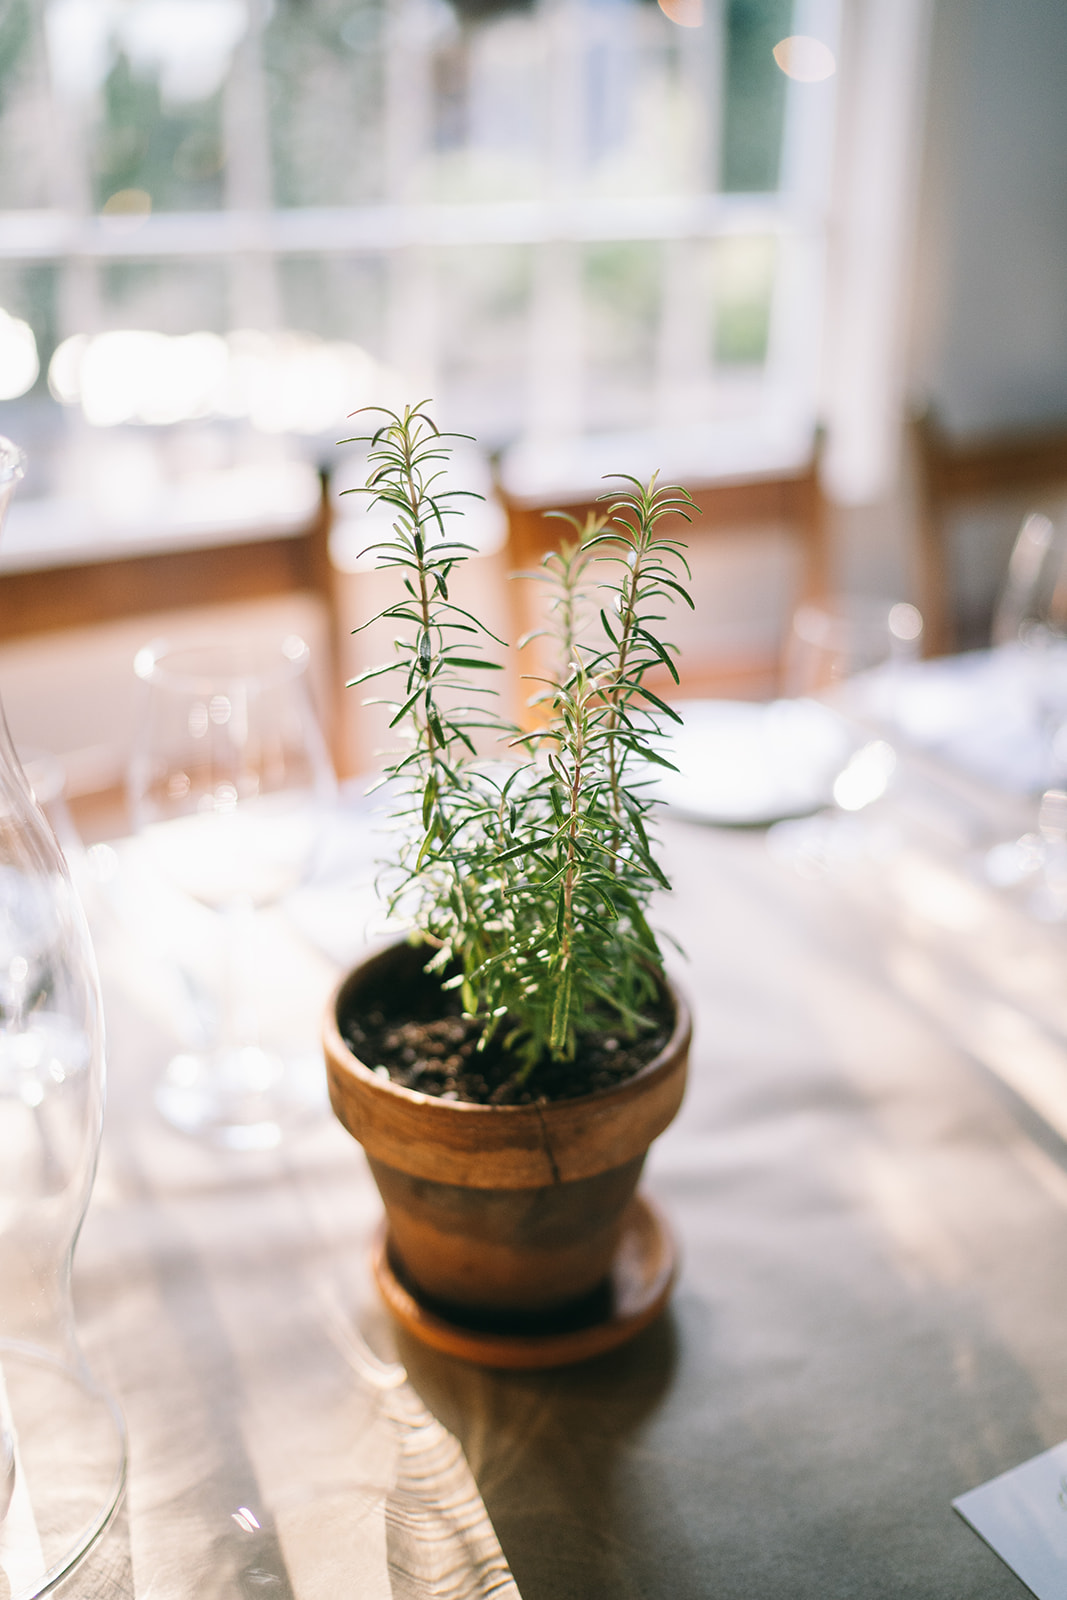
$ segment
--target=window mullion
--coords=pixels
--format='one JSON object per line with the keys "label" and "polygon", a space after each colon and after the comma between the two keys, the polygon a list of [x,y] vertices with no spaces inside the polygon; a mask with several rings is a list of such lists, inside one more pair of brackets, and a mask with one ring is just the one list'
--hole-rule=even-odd
{"label": "window mullion", "polygon": [[[660,252],[660,296],[656,382],[656,420],[663,427],[700,419],[709,406],[712,379],[713,313],[706,266],[708,246],[703,240],[690,236],[664,240]],[[704,0],[704,26],[678,30],[679,72],[685,99],[684,112],[688,137],[686,188],[693,194],[713,194],[718,184],[723,92],[723,37],[721,0]]]}
{"label": "window mullion", "polygon": [[[825,272],[825,224],[831,183],[836,81],[832,79],[813,94],[811,85],[789,79],[784,120],[780,189],[783,211],[792,221],[779,243],[765,369],[768,388],[780,397],[779,404],[794,415],[813,414],[817,396]],[[794,0],[793,31],[818,36],[837,54],[841,0]]]}
{"label": "window mullion", "polygon": [[[433,98],[432,61],[432,15],[427,0],[393,0],[387,11],[384,61],[386,203],[403,211],[416,205],[421,197],[431,145]],[[390,365],[421,391],[411,399],[432,397],[440,404],[438,290],[436,265],[430,244],[417,242],[392,247],[387,254],[386,358]]]}
{"label": "window mullion", "polygon": [[[249,26],[235,53],[223,92],[223,135],[225,154],[225,202],[228,210],[266,216],[273,207],[273,190],[268,102],[262,52],[262,37],[265,9],[260,2],[249,6]],[[276,261],[271,249],[237,251],[228,258],[231,327],[279,328],[283,320]]]}
{"label": "window mullion", "polygon": [[[555,237],[534,248],[534,266],[528,326],[527,431],[536,437],[580,432],[584,421],[586,372],[582,245],[571,239]],[[542,0],[547,50],[543,61],[545,117],[544,138],[545,163],[544,194],[549,203],[573,200],[581,191],[585,165],[585,129],[583,115],[584,18],[582,0]]]}
{"label": "window mullion", "polygon": [[[94,211],[92,187],[92,142],[90,136],[90,103],[70,86],[58,82],[47,37],[46,18],[42,7],[30,6],[35,55],[42,80],[49,84],[52,113],[48,120],[49,138],[49,200],[58,213],[84,222]],[[103,324],[98,263],[89,256],[72,253],[61,257],[56,312],[59,339],[81,332],[93,333]]]}

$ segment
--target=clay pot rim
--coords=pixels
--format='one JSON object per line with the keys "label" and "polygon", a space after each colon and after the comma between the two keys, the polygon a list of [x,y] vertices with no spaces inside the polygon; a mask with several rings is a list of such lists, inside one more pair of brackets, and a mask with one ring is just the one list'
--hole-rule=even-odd
{"label": "clay pot rim", "polygon": [[685,1059],[691,1039],[692,1023],[689,1007],[681,991],[664,972],[660,977],[674,1007],[674,1025],[659,1053],[629,1078],[579,1096],[514,1105],[493,1105],[461,1100],[447,1100],[409,1088],[379,1076],[352,1051],[339,1032],[338,1015],[343,995],[371,961],[384,957],[392,950],[406,949],[406,941],[396,940],[377,944],[343,976],[331,994],[326,1011],[325,1042],[327,1055],[335,1067],[343,1068],[368,1089],[430,1111],[430,1115],[524,1116],[538,1121],[558,1110],[585,1107],[599,1102],[642,1094],[652,1079],[676,1068],[679,1058]]}

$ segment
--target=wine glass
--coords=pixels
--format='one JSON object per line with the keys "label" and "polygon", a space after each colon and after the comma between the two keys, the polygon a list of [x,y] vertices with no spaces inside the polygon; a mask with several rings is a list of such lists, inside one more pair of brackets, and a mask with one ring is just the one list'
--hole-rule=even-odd
{"label": "wine glass", "polygon": [[1067,519],[1061,518],[1055,523],[1043,513],[1033,511],[1025,517],[1013,547],[1004,584],[996,604],[992,626],[993,646],[1040,645],[1051,636],[1067,634]]}
{"label": "wine glass", "polygon": [[1041,755],[1042,781],[1035,830],[992,846],[985,858],[985,876],[995,887],[1009,889],[1026,886],[1028,907],[1041,921],[1067,920],[1067,697],[1067,517],[1054,522],[1041,512],[1031,512],[1024,520],[1012,550],[1007,576],[994,613],[992,634],[995,651],[1011,667],[1030,714]]}
{"label": "wine glass", "polygon": [[[924,624],[917,607],[905,602],[847,595],[825,604],[801,604],[794,614],[785,653],[784,686],[788,696],[829,695],[847,704],[856,702],[856,695],[843,686],[863,675],[874,672],[879,676],[864,685],[865,702],[882,681],[892,687],[898,666],[918,657]],[[874,703],[881,714],[884,698],[875,693]]]}
{"label": "wine glass", "polygon": [[817,697],[839,713],[849,731],[850,753],[832,783],[833,809],[813,817],[776,824],[768,839],[773,852],[791,860],[800,872],[810,874],[879,852],[892,845],[887,834],[857,815],[885,795],[898,762],[895,749],[881,731],[895,722],[900,669],[919,655],[923,628],[921,613],[908,602],[845,595],[824,604],[803,604],[795,611],[784,657],[784,690],[789,697]]}
{"label": "wine glass", "polygon": [[309,869],[324,809],[335,793],[335,779],[311,701],[308,678],[309,651],[303,640],[292,635],[280,643],[219,643],[174,647],[161,640],[140,650],[134,668],[147,689],[143,718],[130,769],[129,793],[132,821],[164,879],[216,915],[221,941],[221,981],[215,1038],[205,1050],[180,1052],[170,1062],[156,1092],[157,1108],[180,1131],[232,1149],[271,1148],[287,1128],[320,1111],[325,1101],[319,1064],[283,1055],[262,1038],[257,997],[257,962],[261,913],[299,885]]}

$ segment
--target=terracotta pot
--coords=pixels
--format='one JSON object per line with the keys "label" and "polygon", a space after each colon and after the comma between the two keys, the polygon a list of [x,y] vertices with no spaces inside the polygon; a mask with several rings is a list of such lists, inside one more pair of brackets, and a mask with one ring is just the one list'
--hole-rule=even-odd
{"label": "terracotta pot", "polygon": [[362,1001],[372,1004],[388,972],[390,986],[418,978],[426,953],[406,945],[395,945],[370,958],[343,981],[326,1013],[325,1044],[331,1101],[338,1119],[363,1146],[386,1208],[391,1266],[422,1301],[448,1313],[502,1318],[556,1313],[598,1291],[606,1283],[648,1147],[674,1117],[683,1096],[691,1029],[685,1001],[671,988],[675,1019],[670,1039],[658,1056],[624,1084],[575,1099],[527,1106],[484,1106],[427,1096],[377,1076],[348,1049],[339,1034],[337,1017]]}

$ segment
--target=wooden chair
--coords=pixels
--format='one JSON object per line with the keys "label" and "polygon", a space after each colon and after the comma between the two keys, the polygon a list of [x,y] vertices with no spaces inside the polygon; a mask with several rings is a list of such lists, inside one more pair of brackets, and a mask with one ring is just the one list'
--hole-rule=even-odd
{"label": "wooden chair", "polygon": [[[763,530],[786,530],[800,551],[800,578],[794,601],[825,599],[829,591],[829,559],[825,501],[820,487],[818,464],[820,439],[816,437],[810,456],[801,465],[742,478],[727,477],[687,484],[700,513],[688,526],[672,518],[693,553],[702,542],[740,534],[746,537]],[[696,649],[688,643],[679,662],[682,695],[698,697],[713,695],[757,698],[775,693],[780,688],[783,638],[771,652],[714,650],[715,640],[705,638]],[[508,557],[512,570],[534,570],[547,552],[557,546],[566,529],[558,520],[546,517],[548,509],[561,510],[583,521],[589,511],[606,509],[597,499],[565,500],[518,498],[498,490],[508,515]],[[510,584],[516,636],[538,624],[532,612],[532,584]],[[665,669],[653,685],[658,692],[674,687]]]}
{"label": "wooden chair", "polygon": [[1067,491],[1067,429],[1061,427],[1038,432],[1005,434],[956,439],[946,432],[931,408],[916,413],[912,420],[920,480],[920,606],[924,619],[924,649],[928,655],[944,654],[960,646],[952,595],[951,526],[954,514],[988,504],[1012,502],[1013,533],[1025,511],[1054,509]]}
{"label": "wooden chair", "polygon": [[340,696],[341,644],[338,605],[338,577],[330,560],[329,541],[332,517],[328,476],[321,472],[318,505],[308,520],[291,528],[242,529],[237,536],[228,531],[179,546],[153,549],[148,536],[127,552],[30,566],[23,560],[0,571],[0,644],[58,631],[132,619],[144,615],[309,593],[321,601],[326,621],[326,703],[320,707],[339,771],[347,770],[341,720],[336,710]]}
{"label": "wooden chair", "polygon": [[313,519],[292,533],[210,540],[186,548],[154,550],[146,546],[127,556],[83,560],[61,565],[4,571],[0,583],[0,642],[32,634],[126,618],[137,614],[209,603],[262,598],[305,588],[331,603],[332,583],[328,549],[330,518],[327,479],[323,473],[320,505]]}

